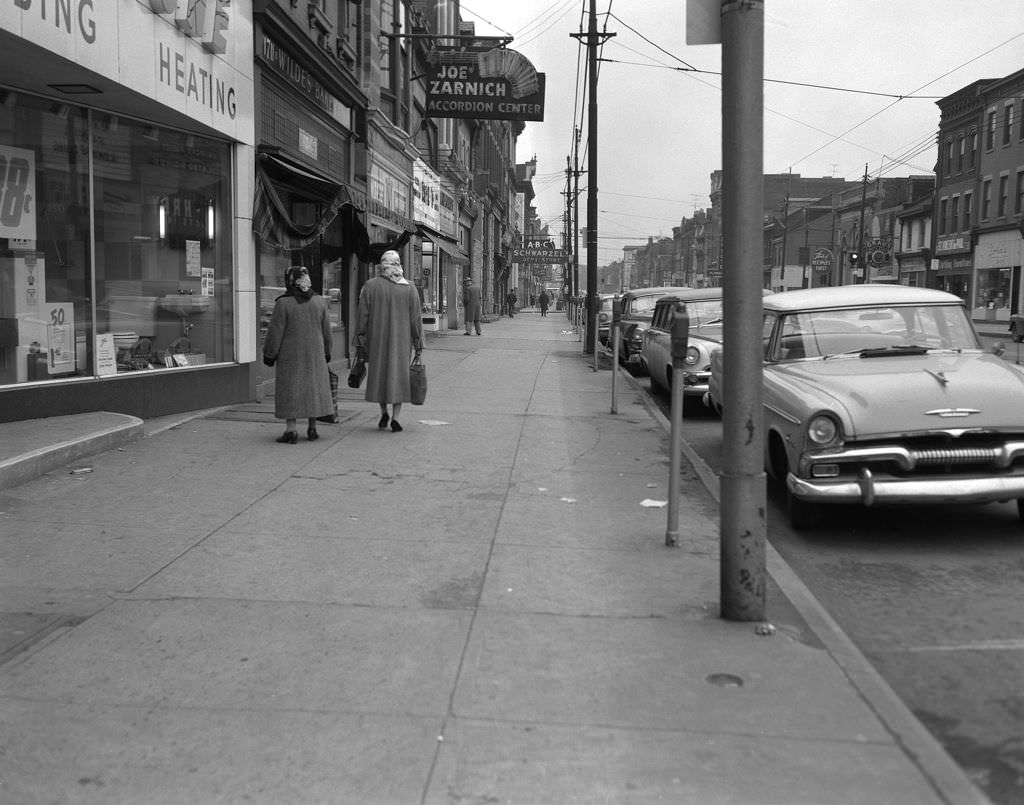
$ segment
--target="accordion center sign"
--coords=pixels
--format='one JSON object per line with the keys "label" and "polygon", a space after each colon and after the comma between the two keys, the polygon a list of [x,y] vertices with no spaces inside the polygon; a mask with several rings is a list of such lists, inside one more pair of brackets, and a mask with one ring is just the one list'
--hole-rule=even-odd
{"label": "accordion center sign", "polygon": [[435,62],[426,82],[426,114],[433,117],[484,119],[504,119],[543,122],[545,75],[537,72],[526,57],[516,51],[500,47],[487,50],[459,49],[442,49],[435,52]]}

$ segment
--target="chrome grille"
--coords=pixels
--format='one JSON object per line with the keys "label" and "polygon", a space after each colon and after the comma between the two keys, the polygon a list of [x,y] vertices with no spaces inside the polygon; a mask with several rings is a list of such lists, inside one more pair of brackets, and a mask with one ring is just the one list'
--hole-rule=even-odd
{"label": "chrome grille", "polygon": [[976,447],[972,448],[948,448],[914,449],[909,452],[915,464],[919,466],[978,464],[992,463],[1001,457],[1004,451],[1000,448],[988,447]]}

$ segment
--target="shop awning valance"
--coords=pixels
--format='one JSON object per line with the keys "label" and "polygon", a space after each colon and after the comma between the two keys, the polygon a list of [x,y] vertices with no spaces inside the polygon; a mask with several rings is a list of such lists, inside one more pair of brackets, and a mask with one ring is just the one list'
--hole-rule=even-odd
{"label": "shop awning valance", "polygon": [[[355,197],[349,188],[274,154],[262,153],[257,156],[253,219],[254,233],[263,241],[277,247],[291,249],[302,248],[322,236],[344,206],[358,208]],[[294,189],[299,194],[317,198],[321,203],[321,214],[318,220],[309,224],[298,224],[292,218],[289,210],[275,187],[275,180]]]}
{"label": "shop awning valance", "polygon": [[417,234],[422,238],[430,240],[437,248],[440,251],[447,255],[454,263],[465,265],[469,264],[469,258],[458,246],[455,240],[447,237],[424,225],[419,225]]}

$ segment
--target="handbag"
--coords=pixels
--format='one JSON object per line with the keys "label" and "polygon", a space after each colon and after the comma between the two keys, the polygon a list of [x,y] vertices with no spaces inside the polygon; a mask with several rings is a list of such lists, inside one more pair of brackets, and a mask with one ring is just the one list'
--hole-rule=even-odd
{"label": "handbag", "polygon": [[366,362],[361,358],[357,357],[352,365],[348,376],[347,383],[350,388],[359,388],[366,375]]}
{"label": "handbag", "polygon": [[417,355],[409,367],[410,377],[410,383],[411,403],[414,405],[420,405],[424,404],[427,391],[427,380],[425,370],[425,366]]}

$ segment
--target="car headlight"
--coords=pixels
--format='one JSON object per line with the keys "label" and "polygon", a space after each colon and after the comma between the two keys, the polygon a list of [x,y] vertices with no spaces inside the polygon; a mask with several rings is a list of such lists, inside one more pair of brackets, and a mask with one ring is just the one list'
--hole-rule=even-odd
{"label": "car headlight", "polygon": [[685,364],[692,366],[697,365],[701,358],[701,350],[695,346],[688,346],[686,351],[685,360]]}
{"label": "car headlight", "polygon": [[834,418],[828,415],[816,415],[808,424],[807,429],[807,436],[810,442],[817,446],[821,447],[826,446],[838,441],[840,434],[840,429],[838,424]]}

